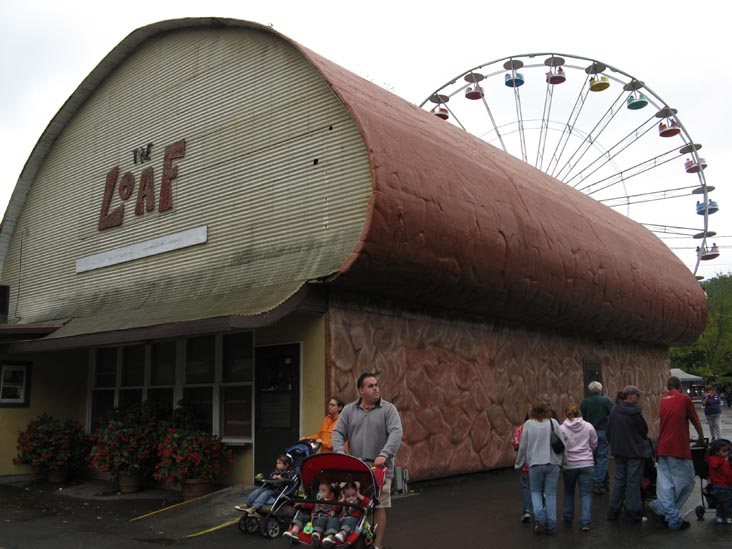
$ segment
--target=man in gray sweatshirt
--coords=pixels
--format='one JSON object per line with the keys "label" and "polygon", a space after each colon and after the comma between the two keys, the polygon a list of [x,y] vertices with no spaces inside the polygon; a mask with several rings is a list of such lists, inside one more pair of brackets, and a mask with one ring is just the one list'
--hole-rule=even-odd
{"label": "man in gray sweatshirt", "polygon": [[374,517],[375,531],[375,542],[374,549],[380,549],[386,526],[386,509],[391,507],[390,493],[394,467],[393,459],[402,440],[402,426],[400,417],[394,405],[381,399],[376,375],[371,373],[364,373],[358,379],[357,386],[360,397],[356,402],[346,405],[342,411],[332,433],[333,448],[336,453],[346,453],[344,443],[348,441],[348,453],[359,458],[372,460],[376,467],[384,466],[388,467],[387,477],[384,482],[380,502],[375,511]]}

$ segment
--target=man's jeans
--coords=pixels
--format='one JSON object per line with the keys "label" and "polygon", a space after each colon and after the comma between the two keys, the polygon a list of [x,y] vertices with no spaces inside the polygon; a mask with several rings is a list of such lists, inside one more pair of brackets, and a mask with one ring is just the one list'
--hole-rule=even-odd
{"label": "man's jeans", "polygon": [[681,513],[681,509],[693,490],[695,473],[692,460],[659,455],[657,462],[657,499],[650,504],[651,509],[660,516],[664,517],[670,528],[675,529],[680,528],[685,519]]}
{"label": "man's jeans", "polygon": [[594,486],[606,486],[606,477],[608,465],[610,446],[604,430],[597,430],[598,445],[596,451],[597,455],[596,464],[593,477],[593,482]]}
{"label": "man's jeans", "polygon": [[534,519],[536,524],[545,524],[547,533],[552,534],[556,531],[556,496],[559,472],[559,466],[552,464],[530,466],[529,473],[532,502],[534,514]]}
{"label": "man's jeans", "polygon": [[610,521],[617,519],[624,501],[626,515],[633,520],[640,521],[643,515],[643,506],[641,496],[641,486],[645,462],[644,458],[635,458],[615,457],[615,480],[613,492],[607,517]]}
{"label": "man's jeans", "polygon": [[563,519],[567,522],[571,522],[574,516],[575,496],[575,485],[579,486],[580,508],[580,527],[591,526],[592,483],[594,467],[590,466],[581,468],[567,469],[563,472],[564,482],[564,506]]}

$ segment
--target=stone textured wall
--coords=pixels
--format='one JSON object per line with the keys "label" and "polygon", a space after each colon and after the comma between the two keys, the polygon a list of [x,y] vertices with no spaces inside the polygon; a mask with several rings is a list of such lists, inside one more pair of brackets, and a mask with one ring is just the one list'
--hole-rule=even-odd
{"label": "stone textured wall", "polygon": [[412,479],[419,480],[510,466],[515,462],[510,440],[515,426],[522,422],[531,402],[542,393],[550,394],[559,417],[563,419],[566,405],[584,399],[583,361],[596,360],[602,364],[603,381],[608,394],[613,396],[627,384],[634,384],[647,392],[642,402],[645,417],[654,434],[658,427],[658,403],[669,370],[668,349],[662,346],[616,341],[601,341],[561,334],[558,330],[527,328],[498,321],[469,321],[404,310],[387,303],[367,303],[354,295],[331,296],[328,315],[328,380],[331,394],[339,395],[347,402],[354,400],[356,379],[363,371],[377,371],[383,398],[394,403],[400,411],[404,429],[404,439],[397,458],[398,464],[409,469]]}

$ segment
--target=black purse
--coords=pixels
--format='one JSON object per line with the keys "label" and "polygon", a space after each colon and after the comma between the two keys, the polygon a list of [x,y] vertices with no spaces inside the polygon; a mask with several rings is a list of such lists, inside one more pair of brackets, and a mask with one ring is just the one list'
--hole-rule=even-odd
{"label": "black purse", "polygon": [[553,425],[553,421],[550,417],[550,445],[553,452],[557,454],[562,454],[565,448],[565,445],[562,439],[555,432]]}

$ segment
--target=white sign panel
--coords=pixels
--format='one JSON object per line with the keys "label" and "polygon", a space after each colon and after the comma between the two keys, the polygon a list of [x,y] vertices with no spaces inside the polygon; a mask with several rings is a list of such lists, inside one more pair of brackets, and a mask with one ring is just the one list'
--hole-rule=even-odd
{"label": "white sign panel", "polygon": [[207,242],[207,226],[200,226],[164,236],[125,246],[104,252],[81,258],[76,260],[76,273],[86,272],[151,256],[200,244]]}

